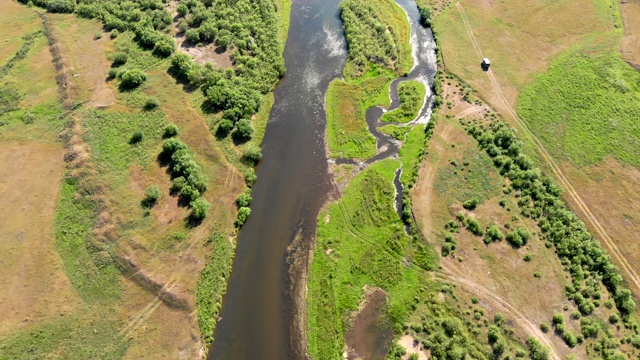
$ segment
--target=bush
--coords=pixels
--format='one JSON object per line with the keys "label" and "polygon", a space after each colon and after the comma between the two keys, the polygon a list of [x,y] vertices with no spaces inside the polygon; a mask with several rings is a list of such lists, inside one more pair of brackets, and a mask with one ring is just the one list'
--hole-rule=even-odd
{"label": "bush", "polygon": [[199,198],[190,202],[190,206],[192,209],[191,218],[195,220],[201,220],[205,218],[211,205],[205,200],[201,198]]}
{"label": "bush", "polygon": [[247,207],[240,207],[239,210],[235,224],[238,228],[243,226],[246,222],[248,218],[251,213],[251,209]]}
{"label": "bush", "polygon": [[121,76],[121,84],[124,88],[129,89],[133,89],[139,86],[147,80],[147,76],[142,70],[136,69],[132,69],[124,72]]}
{"label": "bush", "polygon": [[468,210],[474,210],[477,206],[479,202],[476,198],[465,201],[463,204],[463,207]]}
{"label": "bush", "polygon": [[145,197],[142,202],[142,205],[146,207],[150,207],[154,206],[161,195],[161,192],[159,187],[155,185],[153,185],[148,187],[145,191]]}
{"label": "bush", "polygon": [[476,219],[469,217],[466,220],[466,226],[467,230],[468,230],[475,235],[480,236],[484,234],[479,222]]}
{"label": "bush", "polygon": [[502,241],[504,238],[504,236],[500,229],[496,224],[491,224],[493,225],[488,226],[486,230],[486,234],[484,240],[484,242],[488,244],[492,242],[498,241]]}
{"label": "bush", "polygon": [[262,154],[260,148],[254,145],[249,145],[245,150],[243,155],[243,159],[248,162],[254,165],[258,163],[262,158]]}
{"label": "bush", "polygon": [[250,204],[252,200],[251,191],[251,189],[247,189],[236,198],[236,204],[238,208],[244,207],[248,207]]}
{"label": "bush", "polygon": [[120,69],[115,68],[111,68],[108,73],[108,77],[111,79],[113,79],[117,78],[120,74]]}
{"label": "bush", "polygon": [[552,323],[555,325],[564,324],[565,320],[565,318],[564,314],[560,313],[555,313],[552,318]]}
{"label": "bush", "polygon": [[146,100],[144,107],[145,110],[153,110],[158,108],[160,104],[159,100],[156,98],[151,97]]}
{"label": "bush", "polygon": [[175,44],[172,39],[168,38],[162,38],[154,44],[153,54],[163,57],[169,57],[175,50]]}
{"label": "bush", "polygon": [[144,136],[143,132],[140,130],[136,130],[132,135],[129,140],[129,144],[136,144],[142,141]]}
{"label": "bush", "polygon": [[506,238],[509,243],[516,248],[519,248],[526,245],[531,235],[530,235],[529,231],[523,228],[517,228],[517,229],[508,233]]}
{"label": "bush", "polygon": [[223,119],[219,124],[217,129],[216,132],[216,136],[219,138],[225,138],[233,128],[234,126],[233,122],[227,119]]}
{"label": "bush", "polygon": [[250,121],[246,119],[241,119],[236,125],[236,129],[233,134],[234,139],[238,140],[239,141],[248,141],[251,137],[252,134],[254,130],[252,126]]}
{"label": "bush", "polygon": [[549,333],[547,332],[551,329],[550,328],[549,324],[545,323],[541,323],[540,326],[540,330],[545,333]]}
{"label": "bush", "polygon": [[170,138],[177,136],[179,133],[179,129],[177,125],[173,124],[170,124],[166,126],[163,133],[163,138],[167,139]]}
{"label": "bush", "polygon": [[126,63],[128,60],[128,55],[127,53],[119,52],[115,54],[114,55],[112,65],[113,67],[117,67],[122,65]]}
{"label": "bush", "polygon": [[187,15],[188,11],[188,7],[184,4],[183,3],[179,5],[176,10],[179,15],[179,16],[183,17]]}
{"label": "bush", "polygon": [[191,43],[195,44],[199,43],[200,39],[200,35],[198,29],[188,29],[186,32],[185,36],[187,41]]}
{"label": "bush", "polygon": [[110,38],[112,39],[116,39],[118,37],[119,33],[118,29],[115,29],[111,31]]}

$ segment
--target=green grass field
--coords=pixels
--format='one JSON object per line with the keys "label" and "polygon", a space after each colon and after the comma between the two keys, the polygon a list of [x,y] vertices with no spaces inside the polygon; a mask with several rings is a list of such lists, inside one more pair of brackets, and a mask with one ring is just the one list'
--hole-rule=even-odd
{"label": "green grass field", "polygon": [[597,164],[609,155],[634,166],[640,166],[640,76],[638,72],[621,60],[620,56],[612,52],[599,52],[595,54],[586,49],[581,51],[565,53],[552,62],[548,72],[537,77],[535,82],[525,88],[518,101],[518,112],[531,129],[555,158],[568,160],[577,165],[582,166]]}
{"label": "green grass field", "polygon": [[418,115],[422,107],[426,92],[426,89],[422,83],[414,80],[400,83],[398,87],[398,92],[401,102],[401,104],[398,109],[385,113],[380,120],[383,122],[390,122],[405,123],[414,120]]}
{"label": "green grass field", "polygon": [[[422,274],[422,269],[414,264],[419,262],[423,268],[433,268],[434,260],[423,248],[415,246],[413,240],[406,235],[394,207],[394,188],[392,183],[396,170],[400,164],[397,160],[385,160],[372,165],[357,176],[345,190],[342,199],[330,205],[319,215],[316,249],[310,274],[308,303],[309,315],[309,350],[314,359],[335,359],[340,357],[349,313],[357,309],[363,295],[365,285],[379,287],[387,291],[388,305],[385,309],[386,317],[397,326],[401,326],[410,314],[410,304],[413,300]],[[403,266],[403,257],[414,262],[412,267]]]}

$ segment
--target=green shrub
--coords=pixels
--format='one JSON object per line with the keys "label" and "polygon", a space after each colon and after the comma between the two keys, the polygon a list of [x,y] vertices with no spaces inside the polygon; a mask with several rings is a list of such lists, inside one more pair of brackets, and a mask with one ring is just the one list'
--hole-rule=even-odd
{"label": "green shrub", "polygon": [[153,54],[163,57],[169,57],[175,50],[175,45],[174,41],[170,38],[166,38],[164,37],[155,43],[153,50]]}
{"label": "green shrub", "polygon": [[541,323],[540,326],[541,331],[545,333],[549,333],[547,332],[551,329],[550,328],[549,324],[545,323]]}
{"label": "green shrub", "polygon": [[472,233],[477,236],[481,236],[484,234],[479,222],[476,219],[469,217],[466,219],[466,228]]}
{"label": "green shrub", "polygon": [[129,140],[129,144],[136,144],[142,141],[144,136],[143,132],[140,130],[136,130],[132,135]]}
{"label": "green shrub", "polygon": [[251,209],[247,207],[240,207],[238,213],[237,218],[235,222],[236,227],[241,227],[244,225],[248,218],[251,213]]}
{"label": "green shrub", "polygon": [[159,187],[155,185],[153,185],[146,188],[145,193],[145,197],[142,202],[143,207],[150,207],[154,206],[161,195],[161,192]]}
{"label": "green shrub", "polygon": [[186,40],[191,43],[196,44],[200,42],[200,35],[198,29],[188,29],[185,34]]}
{"label": "green shrub", "polygon": [[484,237],[484,242],[488,244],[492,242],[498,241],[502,241],[504,239],[504,235],[500,230],[500,228],[495,224],[491,224],[493,225],[488,226],[486,230],[485,239]]}
{"label": "green shrub", "polygon": [[238,141],[248,141],[253,133],[254,130],[252,126],[250,121],[246,119],[241,119],[236,125],[236,129],[233,134],[234,139]]}
{"label": "green shrub", "polygon": [[243,154],[243,159],[247,162],[253,165],[257,164],[262,158],[262,154],[260,148],[254,145],[249,145],[245,150]]}
{"label": "green shrub", "polygon": [[468,210],[474,210],[477,206],[479,202],[476,198],[465,201],[463,204],[463,207]]}
{"label": "green shrub", "polygon": [[147,80],[147,76],[142,70],[136,69],[128,70],[121,74],[120,79],[121,77],[121,84],[123,88],[128,89],[133,89],[139,86]]}
{"label": "green shrub", "polygon": [[191,218],[195,220],[200,220],[204,219],[207,215],[210,205],[207,201],[201,198],[199,198],[190,202],[190,206],[192,209]]}
{"label": "green shrub", "polygon": [[160,104],[160,102],[157,98],[151,97],[145,101],[144,109],[148,111],[153,110],[158,108]]}
{"label": "green shrub", "polygon": [[118,29],[115,29],[111,31],[110,36],[111,39],[116,39],[118,37],[119,33]]}
{"label": "green shrub", "polygon": [[239,195],[236,199],[236,204],[238,208],[244,207],[248,207],[251,203],[252,199],[251,193],[251,189],[246,189],[244,192]]}
{"label": "green shrub", "polygon": [[179,133],[179,129],[177,125],[173,124],[170,124],[166,126],[163,133],[163,138],[171,138],[177,136]]}
{"label": "green shrub", "polygon": [[113,59],[112,65],[113,67],[117,67],[125,64],[128,60],[128,54],[123,52],[119,52],[114,54]]}

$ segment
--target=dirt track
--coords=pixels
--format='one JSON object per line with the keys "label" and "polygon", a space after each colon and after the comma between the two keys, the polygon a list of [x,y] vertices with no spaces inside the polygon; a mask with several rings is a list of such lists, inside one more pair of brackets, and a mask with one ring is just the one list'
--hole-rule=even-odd
{"label": "dirt track", "polygon": [[[637,291],[636,293],[640,292],[640,278],[636,272],[623,255],[610,237],[575,189],[573,187],[570,182],[536,136],[532,133],[523,120],[519,117],[502,92],[500,85],[494,75],[492,70],[488,70],[487,74],[491,82],[492,87],[500,100],[501,104],[506,111],[520,126],[523,131],[532,139],[535,146],[542,158],[549,166],[573,202],[579,209],[587,223],[597,234],[618,264],[621,266],[628,279],[633,283]],[[482,58],[482,53],[471,27],[467,19],[465,11],[460,3],[456,3],[456,7],[461,14],[468,34],[479,57]]]}

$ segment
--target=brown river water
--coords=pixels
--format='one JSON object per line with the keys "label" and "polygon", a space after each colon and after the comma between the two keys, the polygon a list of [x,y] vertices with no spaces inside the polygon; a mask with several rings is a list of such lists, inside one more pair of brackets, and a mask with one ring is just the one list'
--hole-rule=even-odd
{"label": "brown river water", "polygon": [[[262,146],[263,160],[257,169],[258,179],[253,189],[252,215],[239,233],[233,268],[208,359],[233,360],[305,359],[304,339],[299,320],[305,316],[303,308],[298,307],[300,290],[304,289],[304,280],[300,278],[307,266],[307,255],[316,232],[316,219],[321,208],[334,192],[325,149],[324,135],[326,124],[324,97],[330,81],[341,76],[347,53],[338,7],[341,0],[292,0],[291,21],[284,55],[287,73],[275,90],[275,103],[271,112]],[[390,93],[393,108],[398,106],[397,86],[400,81],[414,78],[430,84],[435,73],[435,57],[433,39],[430,31],[419,26],[419,13],[413,0],[396,0],[407,11],[412,27],[415,66],[408,77],[396,80],[392,85]],[[378,149],[387,149],[363,164],[397,155],[397,145],[374,129],[383,109],[374,108],[367,110],[367,122],[378,142]],[[428,96],[417,120],[424,122],[430,115],[431,96]],[[401,199],[402,186],[397,183],[398,193]]]}

